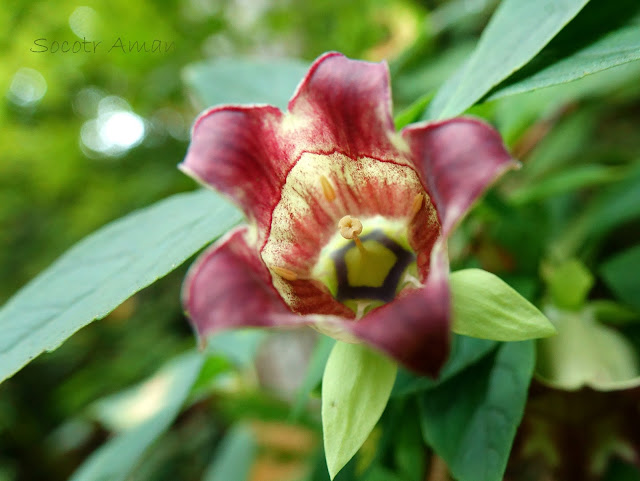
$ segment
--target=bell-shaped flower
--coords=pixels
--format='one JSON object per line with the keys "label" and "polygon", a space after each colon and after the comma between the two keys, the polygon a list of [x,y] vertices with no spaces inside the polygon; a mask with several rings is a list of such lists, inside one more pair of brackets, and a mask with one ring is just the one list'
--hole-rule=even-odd
{"label": "bell-shaped flower", "polygon": [[391,113],[391,96],[387,64],[350,60],[338,53],[328,53],[316,60],[294,94],[285,113],[270,105],[222,106],[205,111],[194,124],[191,143],[181,170],[227,196],[245,212],[248,222],[222,238],[201,255],[188,274],[183,288],[183,302],[193,326],[202,338],[227,328],[309,325],[340,340],[365,343],[389,355],[413,371],[436,376],[449,354],[451,305],[448,277],[447,239],[452,230],[490,183],[515,164],[504,147],[500,136],[490,125],[471,117],[413,124],[396,133]]}

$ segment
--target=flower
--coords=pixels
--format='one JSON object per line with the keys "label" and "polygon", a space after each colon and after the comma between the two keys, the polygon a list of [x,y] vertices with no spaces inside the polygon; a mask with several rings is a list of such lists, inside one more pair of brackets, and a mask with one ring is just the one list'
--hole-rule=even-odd
{"label": "flower", "polygon": [[226,328],[310,325],[340,340],[366,343],[392,357],[415,372],[436,376],[448,356],[450,336],[450,299],[446,241],[453,228],[490,183],[515,164],[503,146],[500,135],[486,123],[470,117],[415,124],[396,133],[392,118],[388,68],[386,64],[351,60],[338,53],[327,53],[316,60],[290,100],[287,113],[269,105],[219,106],[202,113],[194,125],[190,147],[180,168],[194,178],[224,194],[244,210],[249,223],[232,231],[203,253],[191,268],[183,286],[183,302],[191,322],[201,338]]}

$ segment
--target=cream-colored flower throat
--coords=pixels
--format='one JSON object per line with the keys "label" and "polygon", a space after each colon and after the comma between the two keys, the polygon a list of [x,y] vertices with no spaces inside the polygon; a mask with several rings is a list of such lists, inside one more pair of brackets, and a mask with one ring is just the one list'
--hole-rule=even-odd
{"label": "cream-colored flower throat", "polygon": [[400,291],[407,287],[418,287],[420,283],[417,277],[416,257],[408,242],[406,221],[385,219],[379,216],[361,220],[347,215],[340,220],[337,231],[331,240],[322,250],[312,272],[312,277],[324,284],[336,299],[354,311],[358,320],[371,310],[393,300]]}

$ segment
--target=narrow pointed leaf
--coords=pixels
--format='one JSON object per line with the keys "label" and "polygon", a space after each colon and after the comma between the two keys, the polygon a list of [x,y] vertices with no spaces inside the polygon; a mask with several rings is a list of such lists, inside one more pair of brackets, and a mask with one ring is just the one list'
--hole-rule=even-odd
{"label": "narrow pointed leaf", "polygon": [[480,269],[465,269],[451,274],[450,279],[453,313],[453,332],[469,336],[502,341],[517,341],[550,336],[555,333],[555,329],[548,319],[533,305],[497,276]]}
{"label": "narrow pointed leaf", "polygon": [[396,377],[397,366],[393,361],[361,344],[351,344],[337,341],[327,362],[323,378],[322,391],[322,418],[325,454],[331,480],[357,452],[369,435],[384,411]]}
{"label": "narrow pointed leaf", "polygon": [[478,101],[495,86],[527,63],[587,4],[588,0],[504,0],[499,6],[482,35],[474,52],[470,58],[438,92],[427,110],[427,118],[446,118],[458,115]]}
{"label": "narrow pointed leaf", "polygon": [[522,69],[499,85],[489,96],[489,100],[531,91],[573,81],[601,71],[640,59],[640,4],[635,0],[618,0],[613,10],[609,0],[592,0],[573,21],[558,35],[529,63]]}
{"label": "narrow pointed leaf", "polygon": [[239,211],[216,194],[203,190],[190,193],[176,195],[144,209],[137,211],[109,224],[78,243],[52,265],[21,290],[0,309],[0,382],[7,378],[44,351],[54,350],[66,339],[93,320],[102,318],[130,296],[170,272],[205,245],[239,222],[241,218]]}

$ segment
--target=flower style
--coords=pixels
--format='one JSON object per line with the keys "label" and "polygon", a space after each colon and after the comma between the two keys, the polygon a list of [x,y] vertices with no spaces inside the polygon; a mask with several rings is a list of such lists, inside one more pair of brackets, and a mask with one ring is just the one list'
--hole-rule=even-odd
{"label": "flower style", "polygon": [[455,118],[446,121],[414,124],[397,133],[392,122],[388,65],[351,60],[338,53],[328,53],[316,60],[290,100],[287,113],[268,105],[214,107],[201,115],[195,124],[188,153],[180,168],[197,180],[221,192],[242,208],[248,219],[248,225],[237,228],[206,250],[191,268],[183,286],[183,302],[191,322],[201,338],[226,328],[310,325],[338,339],[366,343],[392,357],[415,372],[436,376],[448,356],[450,336],[450,299],[446,242],[453,228],[490,183],[515,163],[506,151],[498,133],[486,123],[472,118]]}

